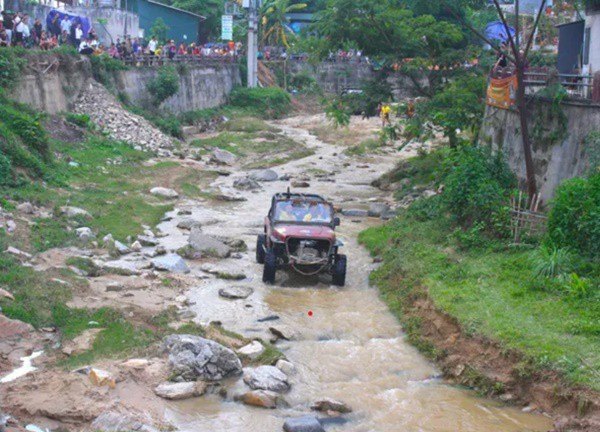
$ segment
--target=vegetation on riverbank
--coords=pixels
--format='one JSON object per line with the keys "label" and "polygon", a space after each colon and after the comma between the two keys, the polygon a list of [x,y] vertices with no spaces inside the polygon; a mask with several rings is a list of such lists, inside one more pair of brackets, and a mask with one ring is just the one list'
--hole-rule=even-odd
{"label": "vegetation on riverbank", "polygon": [[594,237],[598,231],[600,200],[599,175],[571,181],[562,186],[552,206],[548,235],[517,245],[511,243],[506,203],[512,188],[511,177],[499,161],[473,148],[451,152],[445,149],[404,162],[394,177],[429,184],[446,184],[442,195],[419,200],[386,225],[370,229],[360,234],[360,240],[375,255],[383,258],[383,265],[371,275],[373,283],[380,287],[384,299],[403,322],[410,339],[433,358],[445,355],[420,335],[420,322],[407,313],[416,299],[428,297],[442,311],[457,319],[465,334],[481,335],[498,342],[508,350],[513,349],[525,354],[522,370],[558,370],[571,384],[581,384],[600,391],[600,348],[600,269],[597,252],[592,244],[578,242],[582,235],[576,235],[568,229]]}

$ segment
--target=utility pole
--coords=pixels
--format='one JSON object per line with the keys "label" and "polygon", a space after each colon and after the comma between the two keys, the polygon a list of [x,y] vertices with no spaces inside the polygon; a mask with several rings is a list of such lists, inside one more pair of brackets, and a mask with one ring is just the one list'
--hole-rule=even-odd
{"label": "utility pole", "polygon": [[260,0],[244,0],[244,7],[248,7],[248,31],[247,54],[247,84],[248,88],[253,88],[258,86],[258,67],[257,63],[258,47],[258,11],[257,9],[260,5]]}

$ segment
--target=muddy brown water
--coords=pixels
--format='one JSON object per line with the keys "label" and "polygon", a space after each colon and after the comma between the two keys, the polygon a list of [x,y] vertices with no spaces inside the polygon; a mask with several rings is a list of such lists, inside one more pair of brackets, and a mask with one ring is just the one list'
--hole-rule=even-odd
{"label": "muddy brown water", "polygon": [[[286,409],[266,410],[223,400],[216,395],[170,404],[166,414],[167,420],[181,431],[281,431],[285,418],[309,412],[310,403],[320,397],[330,397],[346,401],[355,411],[345,417],[347,423],[327,425],[327,430],[360,432],[375,431],[441,432],[446,431],[477,432],[486,431],[503,432],[548,431],[552,421],[543,415],[526,413],[495,401],[478,397],[474,392],[448,384],[440,376],[440,371],[405,340],[401,326],[379,297],[377,289],[369,285],[369,274],[374,268],[372,257],[356,242],[359,231],[381,222],[371,219],[343,218],[338,236],[344,241],[349,264],[346,287],[342,288],[331,287],[326,277],[306,278],[280,271],[275,286],[266,286],[261,281],[262,267],[254,262],[255,235],[259,233],[273,193],[286,190],[288,182],[263,183],[262,191],[243,193],[248,201],[211,208],[192,202],[179,206],[191,210],[195,219],[216,222],[202,228],[206,233],[243,238],[251,247],[241,258],[213,262],[216,268],[247,275],[247,279],[238,283],[211,279],[202,280],[187,294],[199,322],[221,321],[226,328],[250,337],[268,338],[268,327],[283,325],[293,328],[298,334],[297,340],[277,345],[298,370],[289,378],[293,388],[285,397],[291,407]],[[321,193],[345,208],[362,208],[369,199],[386,197],[369,185],[370,181],[389,169],[402,154],[393,153],[369,159],[367,168],[360,162],[340,156],[341,148],[320,142],[298,126],[299,120],[291,119],[277,124],[289,135],[315,149],[314,156],[276,168],[279,174],[299,175],[314,169],[334,170],[335,183],[319,181],[311,177],[311,192]],[[233,284],[253,287],[255,292],[246,300],[228,301],[217,296],[219,288]],[[159,226],[168,235],[168,248],[185,245],[186,237],[176,227],[178,218]],[[239,173],[231,177],[218,179],[216,185],[229,192],[233,180],[245,174]],[[244,391],[244,384],[238,379],[226,383],[230,395]],[[278,320],[260,324],[257,319],[277,314]]]}

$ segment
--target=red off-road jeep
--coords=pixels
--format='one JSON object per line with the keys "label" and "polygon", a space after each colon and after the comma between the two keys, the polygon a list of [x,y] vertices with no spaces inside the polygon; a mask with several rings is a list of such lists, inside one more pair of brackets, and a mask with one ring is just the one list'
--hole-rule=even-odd
{"label": "red off-road jeep", "polygon": [[258,263],[264,264],[263,275],[263,282],[274,284],[277,269],[290,267],[302,275],[315,275],[319,273],[328,273],[332,275],[332,284],[343,287],[345,283],[347,259],[345,255],[338,253],[339,247],[344,245],[336,237],[334,229],[340,224],[340,220],[335,216],[334,207],[322,197],[318,195],[291,193],[278,193],[273,196],[270,210],[265,220],[264,234],[259,235],[257,239],[256,258]]}

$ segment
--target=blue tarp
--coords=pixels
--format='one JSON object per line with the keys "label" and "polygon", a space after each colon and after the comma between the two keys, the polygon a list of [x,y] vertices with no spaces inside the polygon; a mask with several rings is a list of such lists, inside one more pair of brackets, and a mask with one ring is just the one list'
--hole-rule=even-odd
{"label": "blue tarp", "polygon": [[[505,28],[501,21],[496,21],[494,22],[490,22],[486,27],[485,34],[487,38],[491,41],[495,41],[506,42],[508,41],[508,36]],[[510,32],[513,37],[515,36],[515,30],[511,27],[509,27]]]}
{"label": "blue tarp", "polygon": [[70,14],[54,9],[52,9],[48,14],[46,18],[46,28],[51,29],[52,27],[52,20],[57,13],[59,16],[59,21],[63,20],[64,16],[66,16],[72,21],[72,25],[76,25],[80,23],[82,25],[83,37],[87,38],[88,33],[91,28],[91,24],[88,17],[74,15]]}

